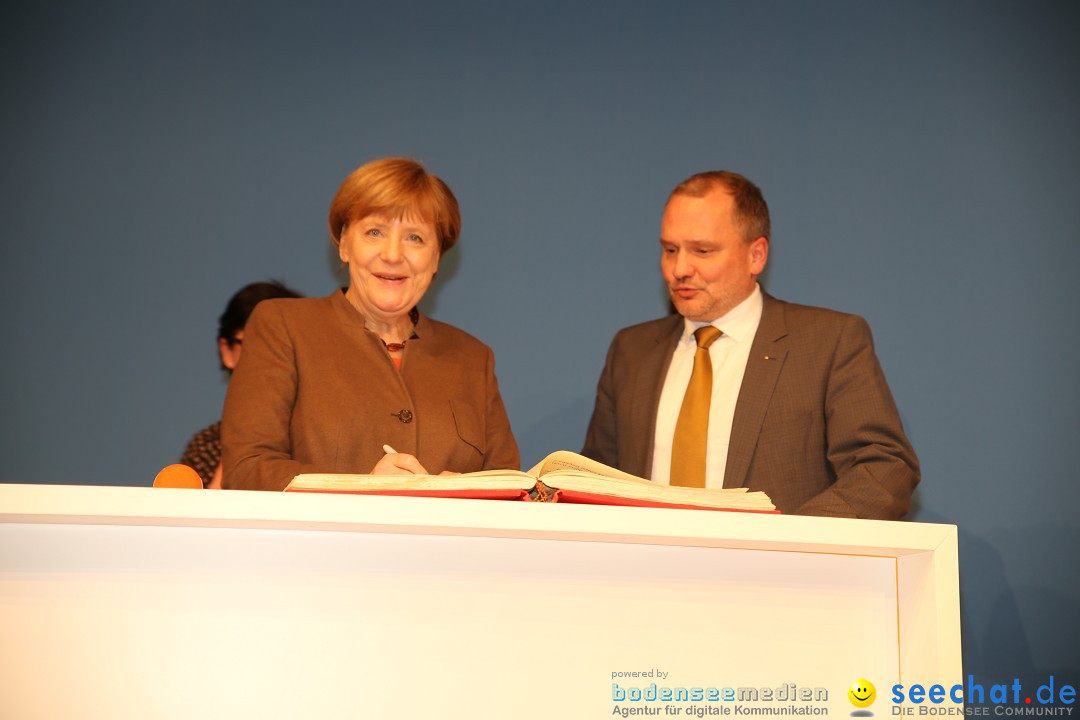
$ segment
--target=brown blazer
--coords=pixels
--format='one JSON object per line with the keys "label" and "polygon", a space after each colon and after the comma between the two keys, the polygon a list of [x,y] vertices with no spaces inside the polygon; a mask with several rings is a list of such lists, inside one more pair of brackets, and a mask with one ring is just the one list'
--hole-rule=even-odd
{"label": "brown blazer", "polygon": [[[765,491],[783,513],[887,519],[899,519],[906,513],[920,476],[918,461],[903,429],[891,394],[875,354],[868,324],[861,318],[824,309],[785,303],[765,294],[762,319],[754,339],[734,415],[724,486]],[[582,453],[640,477],[650,477],[657,410],[664,379],[683,326],[683,317],[676,315],[622,329],[612,342],[598,387],[596,404]]]}
{"label": "brown blazer", "polygon": [[228,387],[222,424],[224,488],[280,490],[299,472],[368,473],[383,455],[382,445],[416,456],[429,472],[520,468],[519,455],[494,374],[494,359],[491,349],[463,331],[420,315],[414,338],[406,343],[402,370],[398,372],[379,338],[364,327],[363,317],[338,290],[326,298],[268,300],[258,305],[245,328],[244,351]]}

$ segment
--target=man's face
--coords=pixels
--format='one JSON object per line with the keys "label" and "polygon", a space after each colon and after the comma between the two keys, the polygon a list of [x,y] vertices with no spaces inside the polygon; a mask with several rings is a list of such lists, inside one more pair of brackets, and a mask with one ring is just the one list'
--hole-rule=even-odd
{"label": "man's face", "polygon": [[683,195],[672,196],[664,212],[661,229],[661,269],[672,301],[680,314],[693,321],[710,322],[724,315],[748,297],[754,290],[757,275],[765,268],[768,252],[768,240],[760,237],[747,244],[735,219],[734,198],[723,189],[717,189],[700,198]]}

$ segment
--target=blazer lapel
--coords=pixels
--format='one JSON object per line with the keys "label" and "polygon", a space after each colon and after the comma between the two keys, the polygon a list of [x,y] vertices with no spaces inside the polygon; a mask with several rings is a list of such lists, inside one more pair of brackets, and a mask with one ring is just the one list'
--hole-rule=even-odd
{"label": "blazer lapel", "polygon": [[734,414],[723,486],[728,489],[745,486],[751,460],[755,451],[761,427],[787,354],[786,344],[782,342],[787,334],[783,304],[763,292],[763,308],[761,320],[752,345]]}
{"label": "blazer lapel", "polygon": [[630,473],[647,478],[651,477],[656,421],[660,397],[674,350],[684,326],[682,315],[671,315],[668,322],[662,323],[652,342],[646,347],[634,378],[633,402],[631,407],[632,429],[644,431],[636,434],[632,449],[635,461],[639,463],[638,471]]}

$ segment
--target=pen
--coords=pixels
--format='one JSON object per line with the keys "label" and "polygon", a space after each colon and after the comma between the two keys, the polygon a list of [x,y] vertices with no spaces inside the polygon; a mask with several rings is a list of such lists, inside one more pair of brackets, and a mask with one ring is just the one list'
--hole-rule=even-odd
{"label": "pen", "polygon": [[386,454],[396,454],[397,452],[398,451],[394,450],[390,445],[384,444],[382,448]]}

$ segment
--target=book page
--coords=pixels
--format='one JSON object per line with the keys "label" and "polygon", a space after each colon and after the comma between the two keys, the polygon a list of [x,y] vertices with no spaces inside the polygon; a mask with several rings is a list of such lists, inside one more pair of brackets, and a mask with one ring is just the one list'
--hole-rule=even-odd
{"label": "book page", "polygon": [[446,491],[482,488],[513,488],[530,489],[535,481],[531,476],[518,471],[508,470],[504,471],[490,471],[445,475],[387,475],[314,473],[297,475],[286,489],[291,490],[319,490],[331,492],[338,491],[387,491],[398,490],[421,491]]}
{"label": "book page", "polygon": [[562,471],[572,471],[578,474],[582,473],[645,483],[650,483],[646,479],[631,475],[582,455],[569,451],[562,450],[553,452],[528,471],[528,474],[539,479],[550,473]]}
{"label": "book page", "polygon": [[605,503],[601,498],[606,497],[620,500],[611,504],[623,504],[631,500],[646,504],[735,509],[770,512],[776,510],[764,493],[748,492],[748,488],[712,489],[659,485],[642,478],[634,476],[570,451],[557,451],[549,455],[529,471],[550,488],[560,490],[561,501]]}

